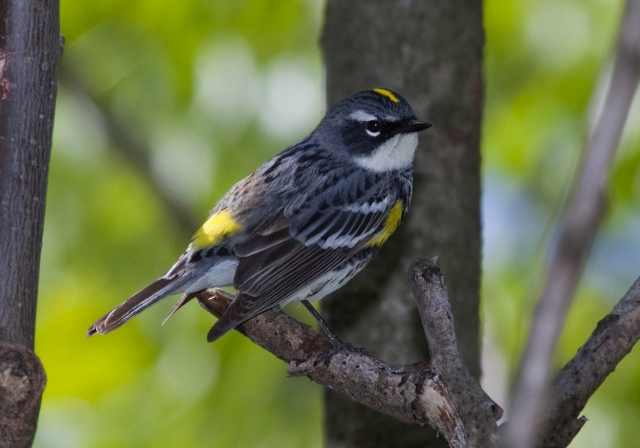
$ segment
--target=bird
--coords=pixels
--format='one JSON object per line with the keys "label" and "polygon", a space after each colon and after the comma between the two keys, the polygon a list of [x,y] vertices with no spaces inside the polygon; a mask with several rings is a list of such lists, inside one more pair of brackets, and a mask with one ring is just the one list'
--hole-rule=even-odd
{"label": "bird", "polygon": [[328,110],[318,125],[307,137],[276,155],[232,187],[213,208],[204,224],[196,231],[186,250],[166,273],[96,321],[87,331],[87,336],[111,332],[151,305],[170,295],[182,293],[187,297],[205,289],[233,286],[238,294],[208,333],[207,340],[211,343],[248,320],[272,308],[299,300],[313,314],[332,341],[339,340],[330,330],[310,302],[319,300],[342,286],[366,266],[395,230],[410,204],[413,186],[413,164],[419,133],[432,125],[418,120],[408,102],[396,92],[384,87],[359,92],[339,102]]}

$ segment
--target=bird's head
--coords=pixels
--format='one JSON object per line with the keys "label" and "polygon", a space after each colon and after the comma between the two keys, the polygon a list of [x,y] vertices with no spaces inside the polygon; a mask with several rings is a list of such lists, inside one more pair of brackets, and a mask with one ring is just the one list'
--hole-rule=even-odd
{"label": "bird's head", "polygon": [[418,140],[417,133],[430,127],[430,124],[417,120],[412,108],[405,99],[391,90],[379,88],[373,90],[360,92],[340,102],[329,110],[315,132],[316,136],[326,141],[326,146],[338,151],[344,151],[359,165],[374,171],[385,171],[405,168],[411,165]]}

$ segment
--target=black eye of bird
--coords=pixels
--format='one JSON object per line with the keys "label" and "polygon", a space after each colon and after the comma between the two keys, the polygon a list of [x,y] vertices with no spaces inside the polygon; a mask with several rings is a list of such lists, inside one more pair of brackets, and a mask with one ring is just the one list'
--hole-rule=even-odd
{"label": "black eye of bird", "polygon": [[376,136],[380,134],[381,126],[379,121],[377,120],[373,120],[366,122],[366,130],[368,134],[372,136]]}

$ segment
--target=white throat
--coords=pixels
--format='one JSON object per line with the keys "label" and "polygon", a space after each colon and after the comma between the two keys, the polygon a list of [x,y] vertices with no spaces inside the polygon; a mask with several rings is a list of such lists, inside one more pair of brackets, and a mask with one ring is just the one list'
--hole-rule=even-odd
{"label": "white throat", "polygon": [[365,168],[378,172],[390,171],[410,167],[413,161],[415,152],[418,142],[418,134],[414,132],[409,134],[397,134],[388,140],[368,155],[355,158],[356,163]]}

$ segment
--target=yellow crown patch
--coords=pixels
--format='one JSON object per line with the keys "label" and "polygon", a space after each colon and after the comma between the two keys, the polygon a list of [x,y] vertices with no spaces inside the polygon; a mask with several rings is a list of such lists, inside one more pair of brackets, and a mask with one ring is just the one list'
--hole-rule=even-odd
{"label": "yellow crown patch", "polygon": [[379,94],[388,98],[392,101],[396,103],[400,102],[399,98],[392,92],[386,89],[378,88],[377,88],[373,90],[373,91]]}

